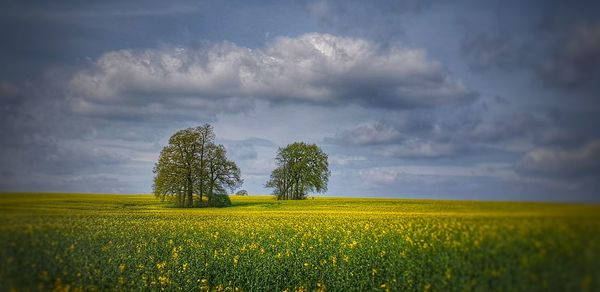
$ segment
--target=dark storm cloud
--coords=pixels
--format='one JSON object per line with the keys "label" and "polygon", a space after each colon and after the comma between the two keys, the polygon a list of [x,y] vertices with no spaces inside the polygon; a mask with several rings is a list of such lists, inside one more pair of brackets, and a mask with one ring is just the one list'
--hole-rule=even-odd
{"label": "dark storm cloud", "polygon": [[597,90],[600,77],[600,22],[588,24],[580,24],[575,26],[564,36],[562,41],[552,58],[542,63],[539,69],[539,73],[543,77],[545,81],[552,85],[571,88],[575,88],[585,86],[594,86]]}
{"label": "dark storm cloud", "polygon": [[322,28],[331,32],[357,36],[370,39],[375,39],[381,42],[386,42],[392,39],[404,36],[405,25],[405,18],[410,15],[419,14],[431,6],[433,1],[424,0],[358,1],[319,0],[315,1],[308,1],[306,7],[309,14],[318,24]]}
{"label": "dark storm cloud", "polygon": [[[186,124],[185,122],[146,119],[143,123],[130,120],[78,115],[71,110],[65,97],[66,85],[62,75],[58,73],[38,78],[30,82],[13,83],[3,82],[0,87],[0,96],[2,103],[0,110],[0,168],[3,174],[0,184],[1,190],[36,190],[57,191],[68,190],[114,192],[118,190],[130,192],[138,192],[136,185],[127,185],[126,181],[137,180],[137,175],[146,176],[151,173],[151,162],[159,149],[154,143],[171,131]],[[94,179],[98,179],[97,183],[90,183]],[[111,182],[103,186],[102,182]],[[198,124],[203,120],[197,118]]]}
{"label": "dark storm cloud", "polygon": [[469,60],[469,64],[472,69],[478,71],[482,71],[495,67],[503,69],[510,69],[521,66],[523,62],[527,61],[528,56],[531,52],[521,47],[521,44],[517,44],[511,40],[509,35],[495,35],[484,33],[479,33],[466,36],[461,42],[461,49],[463,56]]}
{"label": "dark storm cloud", "polygon": [[[420,173],[416,174],[400,170],[379,169],[364,171],[357,176],[347,176],[347,180],[362,180],[369,183],[355,186],[359,193],[378,194],[376,196],[397,197],[399,192],[405,197],[412,197],[417,193],[423,193],[424,195],[415,196],[421,198],[443,198],[459,193],[464,194],[463,199],[474,200],[481,200],[481,198],[497,198],[494,200],[524,200],[523,194],[527,194],[527,200],[580,201],[587,202],[594,202],[596,194],[588,188],[582,188],[579,184],[540,180],[534,180],[510,177],[498,177],[497,175],[481,174],[475,175],[467,173],[451,174],[443,174],[439,173],[429,174]],[[579,195],[564,195],[577,193]]]}
{"label": "dark storm cloud", "polygon": [[[499,69],[512,71],[519,70],[529,71],[550,87],[572,89],[595,90],[600,76],[599,66],[600,62],[600,24],[598,20],[600,5],[597,1],[554,1],[500,2],[492,1],[491,10],[487,6],[481,9],[482,4],[472,4],[480,14],[489,15],[488,20],[481,20],[474,16],[466,18],[465,23],[464,36],[461,41],[461,50],[472,68],[476,70]],[[475,23],[479,23],[479,27],[471,26]]]}
{"label": "dark storm cloud", "polygon": [[9,82],[5,81],[0,81],[0,98],[3,102],[7,102],[12,100],[16,100],[21,94],[19,88],[13,84]]}
{"label": "dark storm cloud", "polygon": [[550,113],[538,112],[533,113],[515,112],[504,100],[496,98],[483,98],[474,103],[457,107],[419,111],[403,112],[381,121],[363,123],[341,131],[330,137],[326,138],[325,142],[341,145],[374,146],[385,156],[410,158],[429,158],[452,157],[456,158],[468,155],[490,154],[496,152],[504,152],[519,153],[532,146],[541,143],[559,143],[575,135],[568,131],[558,128]]}
{"label": "dark storm cloud", "polygon": [[[536,178],[548,184],[552,181],[574,185],[573,192],[593,194],[598,185],[594,181],[599,175],[598,164],[597,142],[600,134],[595,126],[599,123],[598,117],[600,106],[598,95],[600,79],[600,27],[598,20],[600,3],[593,1],[544,1],[510,2],[501,1],[491,9],[476,3],[470,3],[478,13],[468,16],[461,41],[461,51],[471,68],[484,74],[494,70],[497,76],[504,74],[534,77],[527,87],[532,92],[538,92],[537,102],[546,104],[546,117],[528,135],[529,146],[517,152],[521,154],[514,167],[517,174],[524,178]],[[490,127],[492,136],[500,137],[499,141],[507,141],[507,137],[527,133],[527,127],[522,125],[526,120],[508,119],[501,123],[509,127]],[[478,14],[488,16],[486,20],[477,19]],[[582,108],[573,112],[570,108]]]}
{"label": "dark storm cloud", "polygon": [[[62,180],[69,180],[71,176],[82,175],[91,172],[108,171],[114,167],[128,162],[128,158],[90,142],[91,138],[91,125],[69,117],[62,102],[57,88],[48,85],[42,87],[27,85],[18,86],[14,85],[3,85],[2,94],[3,102],[0,111],[0,150],[1,169],[4,174],[0,182],[0,187],[4,190],[30,190],[37,185],[56,185]],[[15,102],[4,102],[7,93]],[[57,187],[49,190],[61,190]]]}
{"label": "dark storm cloud", "polygon": [[[42,69],[49,65],[60,66],[77,63],[78,59],[97,55],[104,51],[125,46],[130,47],[135,46],[156,45],[156,39],[153,34],[163,32],[164,41],[174,40],[181,37],[181,32],[177,32],[176,25],[181,17],[172,16],[184,16],[194,13],[195,9],[180,5],[156,2],[143,5],[133,2],[109,1],[84,3],[73,1],[65,2],[9,1],[3,4],[0,21],[0,57],[8,63],[0,69],[0,75],[12,78],[28,78],[32,71]],[[141,23],[150,21],[154,22],[153,28],[149,29]]]}

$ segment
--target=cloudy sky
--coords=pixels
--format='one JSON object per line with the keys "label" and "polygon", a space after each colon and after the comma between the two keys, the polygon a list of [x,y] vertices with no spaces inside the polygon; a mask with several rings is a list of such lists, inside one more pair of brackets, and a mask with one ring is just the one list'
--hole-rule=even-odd
{"label": "cloudy sky", "polygon": [[327,196],[389,197],[503,200],[600,201],[600,5],[593,1],[470,1],[401,0],[389,1],[261,1],[261,5],[252,5],[247,1],[3,1],[0,16],[0,191],[41,191],[127,193],[150,193],[153,165],[171,133],[179,129],[211,122],[218,138],[243,171],[244,187],[252,194],[269,194],[263,186],[269,175],[277,148],[295,141],[315,142],[328,153],[332,173]]}

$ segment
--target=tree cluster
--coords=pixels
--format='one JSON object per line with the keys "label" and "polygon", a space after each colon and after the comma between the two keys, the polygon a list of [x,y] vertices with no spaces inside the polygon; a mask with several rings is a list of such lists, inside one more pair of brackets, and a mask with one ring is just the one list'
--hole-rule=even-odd
{"label": "tree cluster", "polygon": [[[225,147],[215,143],[215,136],[212,126],[206,124],[201,126],[178,131],[170,137],[168,145],[163,148],[153,170],[154,174],[153,189],[154,195],[162,200],[171,200],[178,207],[211,206],[226,206],[231,205],[227,191],[233,191],[241,186],[242,182],[240,171],[235,162],[227,159]],[[326,192],[330,174],[327,154],[314,144],[309,144],[302,142],[296,142],[279,149],[276,158],[277,167],[272,173],[265,186],[274,189],[273,194],[278,200],[299,199],[305,199],[309,192]],[[246,196],[248,192],[240,189],[235,195]]]}
{"label": "tree cluster", "polygon": [[240,190],[236,192],[236,195],[239,196],[248,196],[248,192],[245,190]]}
{"label": "tree cluster", "polygon": [[266,187],[274,189],[273,194],[278,200],[297,199],[305,199],[308,192],[325,192],[327,189],[327,185],[330,172],[328,169],[328,156],[318,147],[314,144],[307,144],[303,142],[296,142],[278,150],[276,158],[277,168],[273,171],[269,180],[266,184]]}
{"label": "tree cluster", "polygon": [[190,207],[207,205],[212,206],[223,206],[230,205],[227,189],[232,191],[241,186],[242,182],[240,171],[235,162],[227,159],[224,146],[215,144],[215,135],[211,125],[206,124],[201,126],[178,131],[170,137],[168,145],[163,148],[153,170],[155,174],[153,188],[154,195],[163,200],[171,200],[179,207]]}

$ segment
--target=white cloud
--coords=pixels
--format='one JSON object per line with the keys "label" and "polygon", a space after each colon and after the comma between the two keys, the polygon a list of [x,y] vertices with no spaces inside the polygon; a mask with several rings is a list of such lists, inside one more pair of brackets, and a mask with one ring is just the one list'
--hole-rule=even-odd
{"label": "white cloud", "polygon": [[356,164],[367,161],[367,157],[361,156],[336,155],[333,155],[329,157],[329,162],[333,165],[346,166]]}
{"label": "white cloud", "polygon": [[398,176],[399,176],[403,173],[395,169],[385,168],[371,168],[369,169],[364,169],[359,172],[360,177],[366,182],[372,184],[390,184],[395,182]]}
{"label": "white cloud", "polygon": [[359,172],[360,177],[367,182],[373,184],[392,184],[404,177],[408,178],[421,177],[492,177],[500,179],[513,179],[517,177],[511,168],[511,165],[507,163],[482,163],[470,166],[429,165],[412,165],[400,166],[376,167],[364,169]]}
{"label": "white cloud", "polygon": [[413,138],[407,140],[400,144],[387,146],[383,150],[383,155],[393,157],[416,158],[433,158],[451,156],[455,155],[462,150],[459,145],[448,143],[438,143],[430,141],[425,141],[418,138]]}
{"label": "white cloud", "polygon": [[569,177],[583,175],[598,175],[600,172],[600,140],[595,140],[588,143],[582,147],[570,150],[546,148],[537,148],[529,151],[519,163],[517,167],[521,172],[529,174],[548,176],[565,176]]}
{"label": "white cloud", "polygon": [[346,143],[354,145],[365,145],[382,144],[395,142],[403,138],[405,136],[393,126],[382,122],[366,122],[358,125],[350,129],[345,130],[325,140],[342,144]]}
{"label": "white cloud", "polygon": [[70,81],[71,100],[74,111],[104,115],[114,112],[149,115],[176,110],[208,109],[214,112],[239,111],[254,99],[263,99],[273,102],[301,102],[321,104],[357,103],[364,106],[401,108],[428,107],[469,102],[475,97],[474,93],[449,76],[437,62],[429,60],[423,50],[396,46],[382,48],[377,44],[363,39],[342,37],[327,34],[309,33],[294,38],[279,37],[262,49],[250,49],[226,42],[213,44],[195,48],[176,47],[141,51],[127,50],[114,51],[104,54],[87,69],[76,73]]}

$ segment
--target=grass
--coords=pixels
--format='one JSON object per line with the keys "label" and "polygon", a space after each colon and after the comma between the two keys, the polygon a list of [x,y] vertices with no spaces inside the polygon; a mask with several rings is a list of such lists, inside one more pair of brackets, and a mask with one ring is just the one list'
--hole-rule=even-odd
{"label": "grass", "polygon": [[317,198],[301,201],[276,201],[269,197],[232,197],[233,207],[218,209],[176,209],[147,195],[43,194],[7,194],[0,194],[0,290],[39,290],[62,289],[105,290],[235,290],[256,291],[329,290],[333,291],[396,290],[426,291],[502,290],[519,291],[553,290],[600,291],[600,205],[382,199]]}

